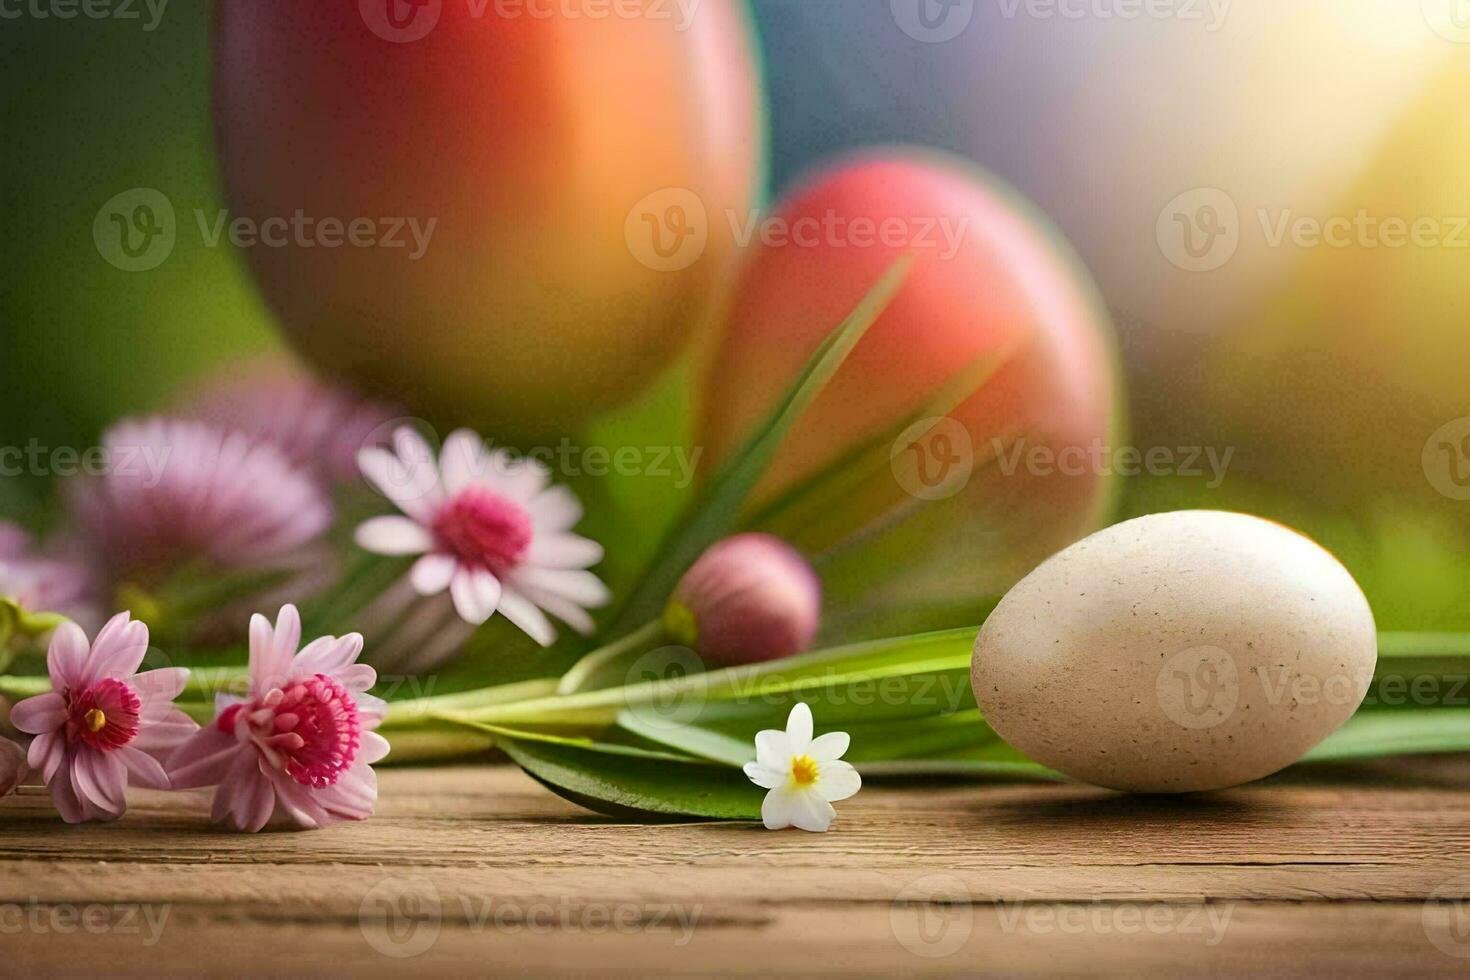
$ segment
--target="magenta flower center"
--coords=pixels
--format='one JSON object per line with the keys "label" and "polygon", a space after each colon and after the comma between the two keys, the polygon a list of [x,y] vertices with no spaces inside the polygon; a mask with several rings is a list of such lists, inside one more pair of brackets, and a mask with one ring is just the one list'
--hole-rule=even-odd
{"label": "magenta flower center", "polygon": [[440,549],[452,555],[463,565],[474,568],[484,568],[498,576],[518,565],[532,542],[533,530],[530,514],[516,503],[482,488],[475,487],[466,490],[442,507],[434,517],[432,531]]}
{"label": "magenta flower center", "polygon": [[362,727],[356,702],[352,694],[330,677],[319,674],[310,678],[297,680],[250,702],[233,706],[220,715],[217,724],[222,730],[231,731],[242,721],[249,725],[251,736],[269,761],[303,785],[315,788],[331,786],[352,766],[360,746]]}
{"label": "magenta flower center", "polygon": [[68,713],[66,727],[68,741],[81,742],[101,751],[110,751],[126,745],[138,735],[141,707],[141,699],[127,684],[115,679],[103,679],[77,692],[68,692]]}

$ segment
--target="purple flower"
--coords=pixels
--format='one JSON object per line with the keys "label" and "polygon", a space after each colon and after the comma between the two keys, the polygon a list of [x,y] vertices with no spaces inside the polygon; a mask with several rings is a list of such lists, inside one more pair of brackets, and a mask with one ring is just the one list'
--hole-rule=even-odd
{"label": "purple flower", "polygon": [[320,486],[272,446],[204,423],[159,418],[121,423],[104,434],[107,473],[75,483],[70,502],[87,544],[100,555],[113,575],[148,577],[187,562],[202,562],[224,569],[266,567],[282,562],[323,533],[332,521],[332,510]]}
{"label": "purple flower", "polygon": [[28,753],[30,767],[40,772],[62,817],[69,823],[118,818],[126,808],[125,789],[130,784],[165,790],[171,786],[161,760],[198,727],[172,703],[187,681],[188,669],[172,668],[136,673],[148,648],[148,628],[121,612],[104,626],[90,646],[80,626],[64,622],[53,634],[47,660],[53,691],[18,702],[11,711],[11,722],[18,730],[35,736]]}
{"label": "purple flower", "polygon": [[232,367],[228,374],[215,378],[183,407],[187,415],[274,445],[295,464],[315,472],[322,479],[333,482],[346,482],[358,478],[357,455],[399,412],[384,404],[366,400],[347,389],[321,380],[275,358],[265,358]]}
{"label": "purple flower", "polygon": [[798,552],[778,538],[761,534],[743,534],[715,543],[700,557],[679,583],[663,617],[670,637],[720,665],[732,665],[783,658],[806,649],[814,638],[820,622],[821,590],[819,578]]}
{"label": "purple flower", "polygon": [[96,609],[94,575],[83,560],[70,554],[71,549],[42,552],[33,550],[30,536],[14,524],[0,523],[0,598],[13,600],[21,609],[31,613],[56,613],[93,627],[102,620]]}

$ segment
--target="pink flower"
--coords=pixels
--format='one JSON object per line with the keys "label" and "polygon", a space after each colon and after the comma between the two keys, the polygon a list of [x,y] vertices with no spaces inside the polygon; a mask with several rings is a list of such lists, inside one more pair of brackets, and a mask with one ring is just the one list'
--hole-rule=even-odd
{"label": "pink flower", "polygon": [[819,578],[799,553],[780,539],[765,534],[743,534],[717,542],[703,554],[682,578],[664,615],[664,625],[672,638],[722,666],[779,659],[806,649],[813,640],[820,622],[821,590]]}
{"label": "pink flower", "polygon": [[296,465],[310,469],[326,480],[342,483],[357,478],[357,451],[373,442],[377,432],[399,414],[387,405],[366,400],[345,388],[330,384],[272,357],[235,365],[213,380],[184,407],[188,415],[274,445]]}
{"label": "pink flower", "polygon": [[550,485],[550,471],[534,459],[515,459],[505,450],[489,451],[476,434],[463,429],[448,436],[437,462],[428,444],[410,428],[400,428],[394,435],[394,451],[369,447],[358,456],[363,475],[407,515],[373,518],[359,527],[355,538],[365,550],[384,555],[420,555],[409,576],[419,595],[430,596],[449,590],[459,615],[474,626],[486,622],[497,610],[542,645],[550,645],[558,634],[544,613],[550,613],[583,634],[591,634],[595,626],[586,609],[603,607],[611,598],[606,586],[587,568],[602,560],[602,546],[570,531],[583,515],[579,501],[564,485]]}
{"label": "pink flower", "polygon": [[0,521],[0,559],[16,558],[24,555],[30,549],[30,535],[17,524],[7,521]]}
{"label": "pink flower", "polygon": [[250,627],[249,692],[245,698],[220,697],[215,719],[177,749],[169,764],[176,789],[216,786],[212,819],[238,830],[256,833],[275,817],[308,828],[320,828],[342,820],[363,820],[372,814],[377,795],[376,775],[370,766],[388,754],[388,742],[374,731],[384,716],[385,702],[366,693],[377,681],[373,667],[356,663],[363,646],[359,635],[319,638],[298,651],[302,623],[294,605],[281,608],[274,629],[262,615],[253,616]]}
{"label": "pink flower", "polygon": [[204,560],[220,568],[252,568],[280,563],[324,532],[332,520],[332,510],[320,486],[271,445],[201,423],[160,418],[116,425],[103,436],[107,470],[103,476],[76,482],[71,502],[87,542],[102,555],[110,571],[133,576],[164,572],[183,562]]}
{"label": "pink flower", "polygon": [[47,656],[52,692],[20,701],[11,711],[11,723],[19,730],[35,736],[28,753],[30,768],[40,771],[63,818],[69,823],[119,818],[126,808],[125,789],[129,783],[157,789],[170,789],[170,781],[160,760],[198,727],[172,703],[187,681],[188,669],[172,668],[136,673],[148,648],[148,628],[122,612],[106,623],[89,648],[84,632],[72,622],[56,628]]}
{"label": "pink flower", "polygon": [[27,555],[0,558],[0,598],[11,598],[25,611],[35,613],[59,613],[79,622],[94,626],[101,620],[94,603],[94,577],[85,565],[65,559]]}

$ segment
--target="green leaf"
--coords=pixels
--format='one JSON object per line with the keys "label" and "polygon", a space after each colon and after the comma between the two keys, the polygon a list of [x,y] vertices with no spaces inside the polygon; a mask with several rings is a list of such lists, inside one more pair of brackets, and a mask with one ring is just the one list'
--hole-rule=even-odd
{"label": "green leaf", "polygon": [[[954,678],[968,672],[975,629],[966,629],[858,644],[766,663],[684,675],[671,680],[655,679],[615,688],[485,707],[458,706],[458,714],[474,721],[499,724],[612,726],[622,710],[647,708],[665,716],[687,715],[690,722],[718,703],[788,705],[781,695],[855,687],[865,695],[861,703],[849,693],[846,708],[858,712],[894,711],[901,714],[931,714],[968,690],[968,681]],[[926,686],[931,704],[914,704],[921,686]],[[922,681],[927,674],[951,676],[948,683]]]}
{"label": "green leaf", "polygon": [[904,281],[912,260],[906,257],[894,264],[851,314],[820,345],[786,395],[738,453],[720,470],[664,545],[661,552],[617,617],[609,635],[621,635],[658,616],[681,575],[705,550],[735,527],[749,495],[766,472],[788,433],[830,381],[871,326],[877,321]]}
{"label": "green leaf", "polygon": [[[904,759],[918,759],[1004,745],[975,710],[879,723],[853,724],[830,724],[819,700],[811,700],[819,734],[834,730],[846,731],[851,737],[851,747],[843,759],[863,769],[865,764]],[[763,729],[784,730],[788,711],[784,709],[757,717],[687,725],[664,724],[639,712],[623,712],[617,721],[620,727],[642,738],[705,759],[738,766],[755,759],[754,738]]]}
{"label": "green leaf", "polygon": [[875,477],[891,468],[894,455],[922,441],[939,422],[964,404],[1012,358],[1018,345],[1011,345],[1001,350],[984,352],[948,381],[925,403],[853,447],[822,468],[766,504],[747,523],[789,540],[818,521],[847,521],[849,530],[856,531],[856,525],[874,519],[870,505],[862,502],[865,489],[874,486]]}
{"label": "green leaf", "polygon": [[1360,712],[1310,752],[1302,761],[1313,762],[1373,758],[1413,754],[1470,752],[1470,712],[1455,712],[1433,709],[1423,709],[1416,711],[1382,712]]}
{"label": "green leaf", "polygon": [[503,739],[497,743],[525,771],[557,794],[595,811],[615,816],[637,815],[641,817],[759,820],[764,791],[750,782],[740,770],[663,753],[598,743],[560,744],[547,740]]}
{"label": "green leaf", "polygon": [[1424,633],[1408,632],[1384,632],[1379,635],[1379,656],[1381,660],[1405,658],[1470,658],[1470,633],[1457,632]]}

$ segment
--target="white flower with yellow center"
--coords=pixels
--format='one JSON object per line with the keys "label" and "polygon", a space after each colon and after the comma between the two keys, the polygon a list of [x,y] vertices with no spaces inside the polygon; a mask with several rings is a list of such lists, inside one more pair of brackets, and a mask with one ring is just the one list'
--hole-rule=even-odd
{"label": "white flower with yellow center", "polygon": [[785,731],[764,729],[755,738],[757,760],[744,766],[744,772],[755,784],[769,790],[762,805],[762,818],[766,829],[775,830],[793,826],[806,831],[826,832],[836,815],[832,803],[852,797],[861,787],[861,777],[852,765],[841,760],[851,743],[847,732],[832,732],[813,739],[813,716],[807,704],[798,702],[791,710]]}

